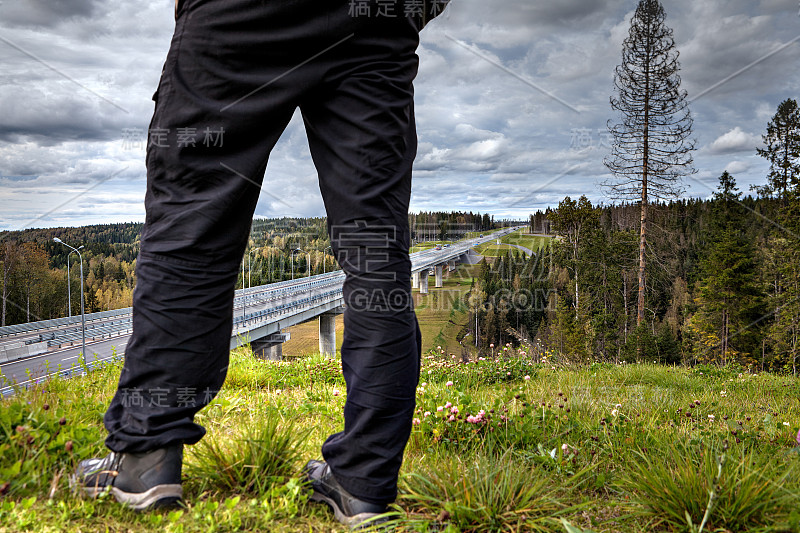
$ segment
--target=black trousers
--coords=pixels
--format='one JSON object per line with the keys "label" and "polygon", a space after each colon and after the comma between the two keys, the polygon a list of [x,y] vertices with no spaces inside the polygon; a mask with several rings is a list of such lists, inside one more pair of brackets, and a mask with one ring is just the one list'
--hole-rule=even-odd
{"label": "black trousers", "polygon": [[[146,223],[142,234],[133,307],[133,327],[118,388],[104,419],[108,431],[107,446],[117,452],[145,451],[178,442],[195,443],[206,433],[192,418],[219,391],[226,375],[232,326],[232,304],[238,267],[244,251],[269,154],[297,107],[301,110],[328,217],[328,227],[333,250],[346,274],[342,367],[347,386],[344,430],[329,437],[321,450],[340,483],[356,497],[376,503],[393,501],[404,448],[410,433],[420,361],[420,334],[410,294],[409,231],[407,217],[416,144],[412,84],[419,63],[415,52],[423,19],[405,14],[399,2],[394,17],[353,12],[350,0],[182,0],[178,7],[176,28],[156,95],[147,155]],[[262,188],[280,198],[267,179]]]}

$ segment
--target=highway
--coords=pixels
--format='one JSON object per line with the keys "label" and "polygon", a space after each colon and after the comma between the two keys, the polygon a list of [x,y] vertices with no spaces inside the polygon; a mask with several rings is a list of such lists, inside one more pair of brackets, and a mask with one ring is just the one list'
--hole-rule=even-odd
{"label": "highway", "polygon": [[[12,394],[15,386],[25,387],[57,374],[68,376],[85,371],[79,363],[81,347],[81,316],[4,327],[0,328],[0,396]],[[341,289],[345,276],[341,269],[330,273],[237,290],[234,301],[234,314],[231,346],[235,347],[248,341],[250,332],[258,335],[289,326],[342,304]],[[131,309],[123,309],[86,315],[86,363],[89,367],[110,359],[123,356],[131,331]],[[413,272],[422,271],[458,258],[475,245],[497,239],[519,228],[514,227],[487,233],[482,237],[460,241],[439,250],[431,249],[411,254]],[[21,351],[32,355],[18,358]]]}

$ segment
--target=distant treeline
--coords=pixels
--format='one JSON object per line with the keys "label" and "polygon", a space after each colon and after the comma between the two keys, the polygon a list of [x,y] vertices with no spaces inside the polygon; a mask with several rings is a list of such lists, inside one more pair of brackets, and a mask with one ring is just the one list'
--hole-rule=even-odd
{"label": "distant treeline", "polygon": [[[54,242],[55,237],[76,248],[82,247],[86,312],[93,312],[130,306],[136,281],[135,265],[143,223],[121,223],[70,228],[34,229],[0,233],[0,265],[2,305],[0,309],[0,325],[6,325],[68,316],[67,264],[68,256],[70,264],[71,314],[80,314],[80,266],[78,255],[62,244]],[[325,217],[293,218],[255,219],[237,286],[252,286],[321,273],[339,268],[331,252]],[[456,212],[422,212],[409,214],[412,240],[455,240],[464,237],[468,231],[487,231],[499,226],[490,215]]]}
{"label": "distant treeline", "polygon": [[[760,369],[797,371],[800,341],[800,191],[779,197],[742,197],[731,175],[722,174],[718,191],[711,200],[692,199],[652,205],[652,231],[649,239],[645,321],[637,325],[639,210],[638,205],[594,206],[585,198],[563,200],[556,209],[537,214],[538,220],[545,216],[558,236],[546,257],[535,257],[527,262],[514,252],[484,269],[473,289],[483,304],[477,311],[483,349],[506,342],[518,343],[521,338],[531,339],[542,350],[573,362],[655,360],[667,363],[735,363]],[[549,294],[545,306],[540,296],[530,301],[535,309],[519,309],[512,300],[522,291],[523,296]]]}

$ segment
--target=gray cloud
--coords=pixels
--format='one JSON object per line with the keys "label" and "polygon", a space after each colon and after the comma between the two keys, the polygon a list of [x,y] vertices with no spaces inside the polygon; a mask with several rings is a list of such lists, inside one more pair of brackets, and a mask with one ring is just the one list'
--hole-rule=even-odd
{"label": "gray cloud", "polygon": [[3,26],[12,27],[53,27],[62,24],[66,21],[74,19],[88,18],[96,15],[103,3],[98,0],[29,0],[19,1],[12,2],[3,2],[0,6],[0,18],[3,22]]}
{"label": "gray cloud", "polygon": [[[537,2],[526,0],[455,0],[421,35],[420,69],[416,84],[417,122],[420,139],[411,209],[460,209],[523,216],[532,210],[555,205],[566,195],[586,194],[594,201],[605,200],[597,183],[609,174],[601,161],[609,151],[605,122],[615,118],[607,101],[636,0]],[[0,85],[0,228],[12,228],[27,222],[77,194],[81,198],[43,219],[41,225],[75,225],[98,221],[143,219],[144,146],[125,146],[125,130],[145,130],[153,110],[152,96],[174,28],[171,0],[142,0],[137,2],[77,0],[4,1],[0,7],[0,58],[4,69]],[[697,175],[688,181],[688,194],[706,197],[716,186],[718,177],[725,168],[735,175],[742,191],[764,180],[767,164],[753,152],[780,100],[800,96],[800,41],[758,61],[799,35],[796,0],[676,0],[665,5],[668,25],[674,29],[682,67],[683,84],[691,98],[718,84],[690,105],[695,121]],[[301,121],[296,115],[270,157],[264,188],[255,213],[262,216],[308,216],[325,214]],[[122,175],[83,194],[87,188],[124,167]]]}

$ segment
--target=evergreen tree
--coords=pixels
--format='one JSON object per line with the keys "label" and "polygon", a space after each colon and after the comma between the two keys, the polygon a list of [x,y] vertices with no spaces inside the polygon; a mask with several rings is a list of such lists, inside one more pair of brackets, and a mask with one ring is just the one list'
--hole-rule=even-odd
{"label": "evergreen tree", "polygon": [[792,188],[800,184],[800,112],[797,103],[794,99],[787,99],[779,104],[776,113],[767,125],[767,133],[762,137],[766,148],[758,148],[756,152],[770,162],[770,171],[767,178],[769,182],[765,185],[753,187],[761,196],[773,196],[779,198],[784,205],[788,200],[787,195]]}
{"label": "evergreen tree", "polygon": [[757,337],[756,322],[762,306],[763,295],[756,279],[755,251],[752,242],[745,233],[747,213],[741,205],[741,194],[737,189],[735,180],[726,170],[719,179],[718,191],[715,195],[707,247],[708,253],[702,265],[704,274],[699,290],[700,316],[697,320],[705,322],[701,327],[696,320],[697,328],[710,333],[712,337],[706,336],[706,345],[711,337],[717,342],[710,341],[709,350],[719,355],[719,359],[709,353],[707,360],[720,360],[723,364],[738,356],[741,363],[754,350]]}
{"label": "evergreen tree", "polygon": [[613,138],[612,153],[604,162],[615,177],[604,184],[610,189],[612,198],[625,200],[638,199],[640,207],[640,230],[637,317],[637,325],[644,321],[646,280],[645,278],[648,217],[648,207],[651,197],[661,200],[677,196],[682,190],[680,182],[682,176],[693,173],[691,152],[695,144],[689,140],[692,124],[685,92],[680,87],[678,52],[675,48],[672,30],[664,24],[665,12],[658,0],[640,0],[632,20],[629,35],[623,43],[622,62],[616,69],[614,81],[617,95],[610,98],[612,108],[623,116],[620,123],[608,126]]}
{"label": "evergreen tree", "polygon": [[580,280],[585,263],[581,259],[581,252],[589,235],[596,227],[599,217],[599,212],[585,196],[581,196],[577,202],[567,197],[561,202],[558,207],[550,216],[554,231],[563,237],[563,242],[556,243],[554,251],[560,265],[571,271],[574,282],[574,308],[577,317],[580,300]]}

